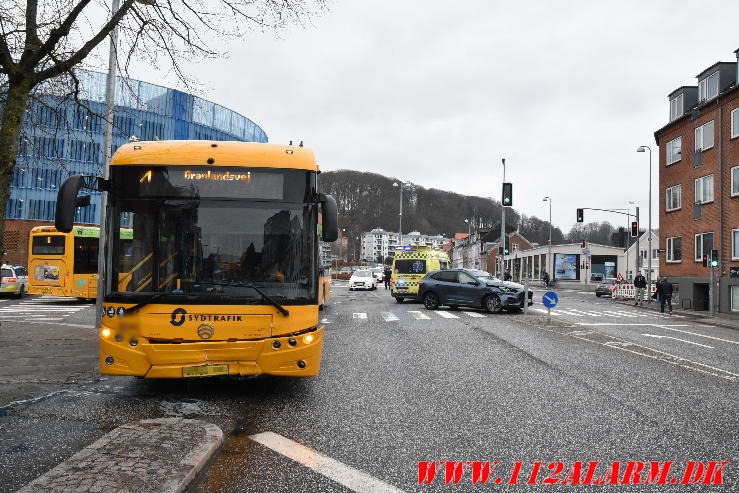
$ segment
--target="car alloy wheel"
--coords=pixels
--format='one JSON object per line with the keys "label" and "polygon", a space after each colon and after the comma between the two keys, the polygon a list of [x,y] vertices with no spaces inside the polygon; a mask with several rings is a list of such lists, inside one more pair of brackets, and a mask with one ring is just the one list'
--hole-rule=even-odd
{"label": "car alloy wheel", "polygon": [[492,313],[499,313],[502,309],[502,304],[499,298],[495,295],[488,295],[484,301],[484,307],[487,312]]}
{"label": "car alloy wheel", "polygon": [[439,301],[438,297],[435,293],[431,292],[427,292],[423,298],[424,305],[427,309],[432,310],[436,310],[439,306]]}

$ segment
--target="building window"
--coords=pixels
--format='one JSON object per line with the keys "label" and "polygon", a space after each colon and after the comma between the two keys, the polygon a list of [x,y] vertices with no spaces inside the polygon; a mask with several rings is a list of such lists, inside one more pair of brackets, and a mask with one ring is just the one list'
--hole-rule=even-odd
{"label": "building window", "polygon": [[739,166],[731,168],[731,196],[739,195]]}
{"label": "building window", "polygon": [[714,123],[715,122],[711,121],[695,129],[695,150],[705,150],[709,149],[713,147],[714,129]]}
{"label": "building window", "polygon": [[671,187],[666,190],[666,211],[672,211],[677,210],[681,208],[681,185],[678,185]]}
{"label": "building window", "polygon": [[731,111],[731,138],[739,137],[739,108],[737,108]]}
{"label": "building window", "polygon": [[711,250],[713,247],[713,233],[700,233],[695,235],[695,262],[702,261],[703,254],[710,255]]}
{"label": "building window", "polygon": [[681,237],[670,237],[666,239],[666,249],[667,257],[666,262],[681,262]]}
{"label": "building window", "polygon": [[680,137],[668,142],[666,145],[666,164],[669,165],[681,160],[681,137]]}
{"label": "building window", "polygon": [[671,100],[670,101],[670,121],[675,120],[683,116],[684,110],[683,98],[683,94],[681,94]]}
{"label": "building window", "polygon": [[731,286],[731,311],[739,311],[739,286]]}
{"label": "building window", "polygon": [[700,81],[699,82],[699,101],[707,101],[714,98],[718,96],[719,80],[719,72],[714,72],[714,73]]}
{"label": "building window", "polygon": [[695,203],[705,204],[703,203],[713,202],[713,175],[709,175],[702,177],[695,180]]}

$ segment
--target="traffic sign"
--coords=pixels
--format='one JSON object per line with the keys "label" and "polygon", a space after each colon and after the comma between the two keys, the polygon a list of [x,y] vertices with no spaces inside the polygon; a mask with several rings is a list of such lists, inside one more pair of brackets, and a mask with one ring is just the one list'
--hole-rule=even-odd
{"label": "traffic sign", "polygon": [[548,308],[554,308],[558,303],[558,297],[555,291],[549,291],[543,294],[542,301],[543,305]]}

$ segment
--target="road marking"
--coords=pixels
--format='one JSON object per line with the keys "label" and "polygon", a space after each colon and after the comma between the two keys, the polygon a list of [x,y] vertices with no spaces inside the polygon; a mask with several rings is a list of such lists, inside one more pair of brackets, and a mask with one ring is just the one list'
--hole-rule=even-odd
{"label": "road marking", "polygon": [[357,312],[353,313],[353,319],[367,319],[367,313],[355,313]]}
{"label": "road marking", "polygon": [[424,314],[419,311],[408,311],[408,313],[412,315],[414,319],[419,320],[428,320],[431,318],[430,317]]}
{"label": "road marking", "polygon": [[[547,314],[550,312],[546,309],[536,308],[531,308],[531,310]],[[553,311],[552,310],[551,315],[555,316],[559,316],[563,314],[557,311]]]}
{"label": "road marking", "polygon": [[643,333],[642,335],[646,337],[650,337],[660,339],[669,339],[687,343],[707,348],[714,349],[714,347],[702,344],[687,340],[677,338],[669,336],[665,336],[653,334],[649,334]]}
{"label": "road marking", "polygon": [[478,312],[466,311],[461,312],[464,313],[470,317],[477,318],[487,318],[486,315]]}
{"label": "road marking", "polygon": [[446,311],[436,311],[435,313],[444,318],[451,319],[456,319],[460,318],[458,316]]}
{"label": "road marking", "polygon": [[724,339],[718,337],[702,334],[692,332],[673,328],[671,327],[688,326],[686,325],[675,325],[669,326],[660,324],[656,324],[653,326],[665,329],[665,330],[669,330],[699,337],[715,340],[722,342],[739,345],[739,341],[735,341]]}
{"label": "road marking", "polygon": [[587,315],[598,317],[602,317],[602,314],[597,312],[593,312],[575,309],[573,308],[567,310],[577,313],[581,313]]}
{"label": "road marking", "polygon": [[401,490],[360,470],[354,468],[320,453],[304,445],[272,432],[263,432],[248,437],[258,443],[352,490],[359,493],[403,493]]}
{"label": "road marking", "polygon": [[384,321],[389,322],[394,321],[398,321],[399,319],[397,316],[392,313],[388,312],[381,312],[381,315],[384,320]]}

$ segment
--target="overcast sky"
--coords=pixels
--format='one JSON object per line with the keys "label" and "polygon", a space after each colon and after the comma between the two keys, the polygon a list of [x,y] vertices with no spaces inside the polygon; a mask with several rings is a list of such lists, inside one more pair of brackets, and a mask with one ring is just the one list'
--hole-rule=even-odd
{"label": "overcast sky", "polygon": [[[202,96],[250,117],[266,131],[272,144],[300,140],[315,150],[322,170],[348,169],[375,172],[424,186],[500,200],[503,171],[500,158],[506,158],[506,180],[514,184],[514,208],[523,214],[548,220],[549,206],[541,198],[552,196],[552,222],[566,233],[573,226],[577,207],[626,208],[631,200],[641,207],[642,227],[647,228],[649,155],[635,152],[639,144],[653,147],[653,227],[658,227],[658,153],[653,133],[668,122],[668,94],[682,85],[696,85],[696,75],[718,61],[736,61],[738,2],[668,1],[565,1],[500,2],[487,0],[443,1],[434,0],[358,1],[331,0],[329,11],[304,28],[296,27],[280,35],[254,32],[248,39],[229,42],[230,59],[209,61],[192,67],[192,73],[203,85]],[[585,222],[606,220],[626,227],[626,217],[586,211]],[[162,84],[161,78],[133,72],[132,76]]]}

